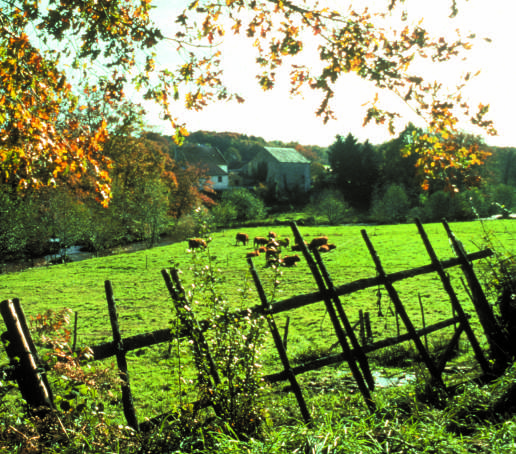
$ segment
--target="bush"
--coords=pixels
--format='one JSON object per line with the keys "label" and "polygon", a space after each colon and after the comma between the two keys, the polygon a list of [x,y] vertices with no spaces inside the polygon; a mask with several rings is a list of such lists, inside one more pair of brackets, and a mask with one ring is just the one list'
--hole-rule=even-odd
{"label": "bush", "polygon": [[493,187],[489,188],[489,193],[492,201],[495,205],[495,211],[502,215],[507,212],[511,212],[513,207],[515,203],[515,187],[503,184],[500,184]]}
{"label": "bush", "polygon": [[427,222],[436,222],[440,221],[444,218],[448,220],[456,220],[460,217],[461,209],[461,202],[459,198],[449,192],[437,191],[430,195],[422,198],[422,208],[421,212],[422,216],[422,221]]}
{"label": "bush", "polygon": [[211,215],[213,216],[213,220],[214,224],[218,227],[227,227],[233,224],[233,222],[237,219],[238,211],[235,205],[230,201],[226,201],[214,206],[211,210]]}
{"label": "bush", "polygon": [[371,211],[371,216],[376,222],[383,223],[397,223],[406,221],[410,208],[409,198],[406,193],[403,187],[399,185],[394,184],[389,186],[386,191],[382,191],[383,195],[377,197],[373,204]]}
{"label": "bush", "polygon": [[352,211],[348,203],[344,199],[341,193],[337,190],[327,189],[313,196],[310,204],[307,208],[308,213],[314,216],[321,216],[325,218],[329,224],[336,225],[344,222],[350,218]]}
{"label": "bush", "polygon": [[262,200],[257,197],[247,189],[243,188],[238,188],[225,192],[222,196],[221,205],[227,205],[231,204],[236,210],[236,220],[241,222],[261,219],[265,216],[266,213],[265,206]]}

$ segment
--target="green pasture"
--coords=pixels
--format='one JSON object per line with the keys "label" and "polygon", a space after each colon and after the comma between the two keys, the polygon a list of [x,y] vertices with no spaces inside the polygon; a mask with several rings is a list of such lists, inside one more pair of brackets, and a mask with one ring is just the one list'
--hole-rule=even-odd
{"label": "green pasture", "polygon": [[[70,308],[78,317],[78,346],[94,345],[112,339],[103,281],[110,280],[114,290],[123,337],[170,327],[175,323],[174,310],[160,271],[176,264],[181,271],[183,285],[192,298],[192,307],[200,319],[210,316],[211,308],[195,275],[208,264],[217,271],[215,289],[236,309],[258,305],[259,298],[251,280],[245,255],[253,246],[235,246],[236,231],[245,231],[250,237],[266,235],[272,229],[281,237],[293,238],[290,226],[239,228],[212,233],[207,251],[194,253],[188,250],[187,241],[146,250],[58,265],[33,268],[21,272],[0,275],[0,299],[19,298],[28,318],[51,309]],[[323,255],[324,262],[336,286],[363,278],[375,277],[376,271],[361,235],[362,228],[367,232],[388,274],[428,264],[429,260],[415,224],[391,226],[336,226],[298,227],[306,241],[325,234],[338,248]],[[170,405],[178,400],[179,366],[187,363],[187,346],[174,344],[133,352],[127,355],[139,418],[170,410]],[[323,303],[318,303],[277,316],[277,324],[282,330],[289,315],[288,353],[294,363],[312,352],[330,351],[336,340]],[[452,314],[449,301],[436,274],[410,279],[394,284],[413,322],[419,328],[422,324],[421,303],[424,308],[425,325],[449,318]],[[480,222],[452,223],[451,228],[468,252],[474,252],[491,245],[501,255],[515,250],[516,221],[497,220]],[[341,298],[351,323],[358,321],[358,310],[369,311],[375,340],[396,335],[398,326],[385,289],[372,288]],[[292,268],[280,268],[278,273],[265,265],[265,258],[261,256],[253,260],[269,299],[275,301],[316,291],[316,286],[307,265],[302,261]],[[425,229],[440,259],[453,258],[453,252],[442,224],[426,224]],[[472,323],[480,337],[481,330],[460,280],[460,270],[449,270],[453,278],[453,284],[467,312],[473,314]],[[269,340],[262,360],[265,373],[279,371],[280,364]],[[474,264],[481,278],[485,279],[489,261]],[[447,333],[439,332],[429,339],[436,344]],[[112,358],[105,363],[109,367],[116,362]],[[346,375],[345,366],[339,366],[342,374]],[[292,254],[289,247],[283,254]]]}

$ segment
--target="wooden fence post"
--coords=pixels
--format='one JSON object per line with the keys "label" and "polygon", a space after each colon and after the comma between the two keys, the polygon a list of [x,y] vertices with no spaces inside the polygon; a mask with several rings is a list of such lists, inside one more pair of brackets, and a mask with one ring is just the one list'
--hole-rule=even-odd
{"label": "wooden fence post", "polygon": [[7,330],[1,336],[2,341],[12,366],[14,366],[14,377],[16,380],[23,398],[32,410],[43,410],[47,411],[54,408],[52,394],[45,373],[40,367],[36,350],[26,324],[26,320],[18,300],[5,300],[0,303],[0,311],[4,320]]}
{"label": "wooden fence post", "polygon": [[[196,365],[201,373],[199,376],[209,390],[214,391],[217,386],[221,384],[221,380],[215,363],[210,351],[208,344],[200,326],[188,304],[185,292],[180,280],[178,270],[174,268],[170,268],[170,276],[166,270],[162,270],[161,272],[170,295],[172,299],[179,319],[185,331],[186,336],[190,339]],[[219,402],[212,398],[209,400],[217,416],[223,416],[223,410]]]}
{"label": "wooden fence post", "polygon": [[475,354],[475,356],[485,374],[490,373],[490,367],[488,362],[484,356],[483,352],[473,331],[466,315],[451,284],[449,276],[445,272],[437,256],[419,219],[416,219],[415,222],[428,254],[439,276],[444,288],[449,295],[453,309],[457,314],[460,320],[460,324],[464,329]]}
{"label": "wooden fence post", "polygon": [[430,357],[420,338],[419,338],[415,329],[400,299],[398,294],[384,270],[383,266],[365,230],[360,230],[365,241],[371,256],[376,266],[377,272],[382,279],[385,287],[391,299],[411,338],[419,352],[429,371],[435,383],[443,389],[446,389],[440,372]]}
{"label": "wooden fence post", "polygon": [[[357,347],[353,353],[347,341],[346,334],[340,323],[334,304],[337,304],[337,308],[342,309],[337,293],[333,285],[327,287],[330,283],[325,281],[321,275],[315,261],[308,250],[299,231],[295,222],[290,223],[295,239],[295,243],[300,245],[304,256],[312,273],[325,304],[336,334],[342,349],[348,359],[348,365],[370,412],[376,412],[376,406],[372,398],[368,384],[372,389],[374,386],[374,379],[372,379],[365,356],[358,343],[343,311],[338,311],[342,321],[346,324],[349,337],[356,342]],[[368,381],[367,385],[364,379],[363,372]],[[363,368],[361,372],[359,365]]]}
{"label": "wooden fence post", "polygon": [[248,258],[247,260],[253,280],[259,296],[269,327],[284,369],[298,403],[303,418],[307,424],[311,424],[311,416],[306,405],[300,386],[292,369],[281,337],[273,316],[270,312],[270,305],[267,300],[264,290],[251,258]]}
{"label": "wooden fence post", "polygon": [[496,363],[496,368],[501,369],[505,369],[509,361],[509,355],[505,347],[507,344],[507,340],[504,335],[501,328],[497,322],[491,307],[489,304],[472,266],[462,245],[456,238],[446,220],[442,220],[443,225],[453,246],[455,252],[460,261],[460,265],[468,283],[472,296],[472,300],[490,347],[491,353]]}
{"label": "wooden fence post", "polygon": [[118,321],[116,303],[114,299],[112,286],[110,281],[105,281],[105,290],[113,335],[113,343],[115,347],[117,363],[119,370],[119,376],[122,382],[121,387],[123,408],[125,417],[129,426],[133,428],[134,430],[139,431],[139,426],[134,406],[133,398],[130,385],[128,369],[123,342]]}

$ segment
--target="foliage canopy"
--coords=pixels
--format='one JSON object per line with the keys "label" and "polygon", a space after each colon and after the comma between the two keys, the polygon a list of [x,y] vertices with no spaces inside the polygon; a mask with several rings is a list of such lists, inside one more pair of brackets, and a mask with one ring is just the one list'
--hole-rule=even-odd
{"label": "foliage canopy", "polygon": [[[489,107],[481,103],[475,112],[461,99],[460,90],[453,94],[441,93],[443,88],[418,74],[413,63],[425,59],[437,64],[448,61],[471,47],[473,38],[450,40],[440,37],[434,38],[419,24],[407,24],[404,1],[391,0],[377,12],[324,2],[261,0],[193,1],[172,12],[166,30],[157,28],[151,20],[152,0],[46,0],[0,0],[0,176],[13,190],[57,184],[60,179],[90,179],[101,200],[109,200],[109,161],[103,153],[103,145],[117,119],[126,115],[126,92],[131,85],[140,90],[144,99],[157,101],[161,106],[163,115],[176,129],[176,141],[181,142],[187,131],[173,113],[174,103],[182,103],[189,109],[198,110],[217,99],[244,99],[223,84],[220,43],[226,33],[247,37],[257,52],[256,60],[262,71],[255,75],[264,91],[274,86],[279,68],[290,62],[290,93],[299,94],[306,88],[321,92],[321,103],[316,113],[326,121],[333,117],[332,103],[336,85],[345,73],[354,73],[380,90],[391,90],[406,102],[429,124],[429,134],[414,137],[422,156],[418,164],[430,178],[446,178],[449,170],[482,162],[486,154],[476,146],[457,141],[459,121],[463,116],[490,134],[496,134],[492,123],[485,119]],[[182,60],[175,68],[158,68],[155,61],[158,43],[165,41],[174,43]],[[398,113],[382,109],[375,99],[366,111],[365,122],[375,121],[393,130]],[[304,50],[316,45],[319,63],[309,62]],[[450,15],[457,15],[457,0],[450,0]]]}

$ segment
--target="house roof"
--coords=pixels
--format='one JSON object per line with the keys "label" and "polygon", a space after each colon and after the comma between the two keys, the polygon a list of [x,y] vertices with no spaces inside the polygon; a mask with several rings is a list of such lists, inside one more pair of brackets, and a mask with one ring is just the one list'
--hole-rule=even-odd
{"label": "house roof", "polygon": [[196,164],[202,167],[200,168],[207,169],[207,174],[210,176],[221,176],[228,175],[228,172],[225,171],[220,167],[216,164],[212,162],[201,162]]}
{"label": "house roof", "polygon": [[207,174],[211,176],[218,176],[229,175],[223,168],[219,166],[227,166],[227,163],[223,156],[218,149],[209,145],[202,145],[197,145],[187,146],[177,149],[176,154],[176,159],[207,170]]}
{"label": "house roof", "polygon": [[309,163],[311,162],[293,148],[269,147],[264,147],[277,161],[285,163],[291,162],[292,163]]}
{"label": "house roof", "polygon": [[191,164],[195,164],[202,163],[207,165],[208,163],[218,165],[228,165],[225,159],[218,149],[209,145],[200,145],[187,146],[178,148],[176,152],[177,159],[185,161]]}

